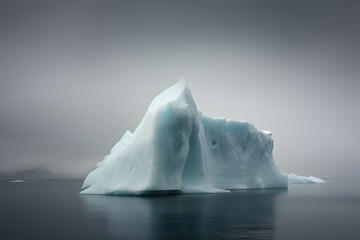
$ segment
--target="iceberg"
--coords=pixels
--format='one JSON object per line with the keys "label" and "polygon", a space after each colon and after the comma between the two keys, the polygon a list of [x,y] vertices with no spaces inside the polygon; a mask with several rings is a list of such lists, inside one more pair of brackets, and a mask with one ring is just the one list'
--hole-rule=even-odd
{"label": "iceberg", "polygon": [[139,195],[150,194],[163,194],[175,192],[188,193],[206,193],[227,192],[231,189],[274,188],[288,188],[288,175],[282,172],[274,162],[272,153],[273,147],[272,133],[258,129],[251,123],[243,121],[236,121],[223,118],[219,119],[208,117],[198,110],[191,93],[182,77],[179,82],[154,98],[140,123],[134,132],[127,131],[104,159],[97,164],[97,168],[88,174],[83,184],[81,194]]}
{"label": "iceberg", "polygon": [[24,182],[24,180],[16,179],[18,180],[13,180],[7,182],[16,183],[20,183]]}

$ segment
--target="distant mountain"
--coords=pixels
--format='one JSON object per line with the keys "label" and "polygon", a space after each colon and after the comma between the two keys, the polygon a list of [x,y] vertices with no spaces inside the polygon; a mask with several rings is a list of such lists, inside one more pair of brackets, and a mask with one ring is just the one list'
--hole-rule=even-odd
{"label": "distant mountain", "polygon": [[0,173],[0,178],[6,179],[10,179],[14,178],[19,179],[46,179],[53,178],[54,176],[47,168],[43,167],[36,167],[38,168],[34,168],[25,170],[10,172],[5,172]]}

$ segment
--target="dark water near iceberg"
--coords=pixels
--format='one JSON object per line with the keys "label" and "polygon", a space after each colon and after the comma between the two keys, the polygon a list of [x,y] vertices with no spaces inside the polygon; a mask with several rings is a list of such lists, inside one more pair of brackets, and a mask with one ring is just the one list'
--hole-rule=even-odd
{"label": "dark water near iceberg", "polygon": [[292,185],[287,189],[249,190],[218,194],[190,194],[166,196],[146,197],[93,196],[78,194],[82,181],[74,180],[70,181],[47,181],[16,183],[0,182],[0,239],[186,239],[360,239],[360,180],[330,179],[327,184]]}

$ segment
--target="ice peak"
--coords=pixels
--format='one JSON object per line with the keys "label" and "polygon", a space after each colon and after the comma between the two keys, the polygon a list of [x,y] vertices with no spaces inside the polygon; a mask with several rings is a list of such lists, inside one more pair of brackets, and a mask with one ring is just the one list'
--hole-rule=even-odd
{"label": "ice peak", "polygon": [[149,111],[153,111],[157,109],[161,106],[177,99],[185,93],[183,92],[189,91],[189,90],[183,77],[181,77],[179,81],[174,85],[166,89],[154,98],[149,107]]}
{"label": "ice peak", "polygon": [[184,76],[181,76],[178,82],[179,83],[187,85],[186,84],[186,83],[183,77]]}
{"label": "ice peak", "polygon": [[[185,91],[183,90],[188,89],[188,87],[185,80],[184,79],[182,75],[179,80],[178,80],[176,84],[169,88],[175,88],[179,91]],[[166,91],[165,89],[164,93]]]}

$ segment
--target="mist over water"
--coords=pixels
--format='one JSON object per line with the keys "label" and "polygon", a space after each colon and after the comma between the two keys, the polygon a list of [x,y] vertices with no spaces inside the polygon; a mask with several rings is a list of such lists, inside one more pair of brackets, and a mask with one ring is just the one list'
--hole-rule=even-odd
{"label": "mist over water", "polygon": [[183,76],[194,96],[198,109],[210,116],[252,121],[258,128],[272,131],[275,144],[274,159],[282,170],[303,175],[357,177],[360,168],[357,142],[360,131],[359,93],[360,31],[358,26],[360,5],[357,1],[132,1],[48,1],[4,1],[0,3],[0,160],[1,171],[13,171],[43,166],[55,174],[83,177],[105,156],[126,130],[133,131],[140,121],[153,97]]}
{"label": "mist over water", "polygon": [[[61,0],[0,0],[0,239],[169,239],[243,239],[360,239],[358,228],[360,220],[359,155],[358,138],[360,131],[360,14],[360,1],[343,0],[265,1],[259,0],[139,1]],[[329,174],[326,184],[292,185],[287,189],[246,190],[215,194],[196,194],[136,197],[79,195],[84,180],[53,180],[57,178],[84,178],[104,157],[127,130],[133,131],[139,123],[153,98],[163,90],[177,82],[182,75],[186,81],[200,111],[209,116],[251,121],[257,128],[271,131],[274,141],[274,161],[284,172],[321,177]],[[17,180],[19,175],[23,181],[9,182],[5,179]]]}

